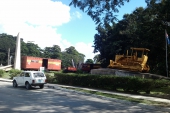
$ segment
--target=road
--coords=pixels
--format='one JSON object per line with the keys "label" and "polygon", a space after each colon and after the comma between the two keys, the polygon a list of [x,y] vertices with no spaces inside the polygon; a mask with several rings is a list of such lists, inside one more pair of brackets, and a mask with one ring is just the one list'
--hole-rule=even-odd
{"label": "road", "polygon": [[159,113],[169,113],[162,109],[161,109],[157,107],[139,104],[121,100],[114,99],[82,93],[71,90],[67,90],[62,88],[54,89],[46,87],[44,89],[40,89],[37,87],[33,88],[30,90],[26,90],[25,87],[21,87],[14,88],[12,87],[12,83],[6,82],[1,82],[0,80],[0,112],[3,113],[34,113],[48,113],[52,112],[59,113],[152,113],[150,112]]}

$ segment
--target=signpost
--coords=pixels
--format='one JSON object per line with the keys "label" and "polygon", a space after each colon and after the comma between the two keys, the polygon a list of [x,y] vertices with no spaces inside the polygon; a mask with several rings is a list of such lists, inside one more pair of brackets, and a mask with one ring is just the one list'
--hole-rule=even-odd
{"label": "signpost", "polygon": [[[168,69],[168,65],[167,54],[167,44],[168,46],[167,41],[167,37],[168,39],[166,30],[165,28],[165,35],[166,47],[166,70],[167,76],[168,78],[168,73],[169,73]],[[166,26],[170,26],[170,22],[164,21],[162,21],[162,24]]]}
{"label": "signpost", "polygon": [[43,72],[45,71],[45,67],[40,67],[40,71]]}

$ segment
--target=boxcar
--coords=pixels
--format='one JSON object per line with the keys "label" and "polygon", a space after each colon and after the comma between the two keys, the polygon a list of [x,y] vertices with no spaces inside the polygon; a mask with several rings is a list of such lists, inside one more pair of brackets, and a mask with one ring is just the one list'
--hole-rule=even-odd
{"label": "boxcar", "polygon": [[92,68],[93,69],[96,69],[101,68],[101,64],[82,64],[82,66],[81,70],[86,72],[90,72]]}
{"label": "boxcar", "polygon": [[57,59],[42,58],[38,57],[26,56],[22,56],[21,59],[21,69],[24,70],[40,70],[40,67],[45,67],[45,70],[53,71],[57,71],[61,70],[61,60]]}
{"label": "boxcar", "polygon": [[21,69],[24,70],[39,70],[40,68],[41,66],[42,68],[42,58],[38,57],[26,56],[22,56],[21,59]]}
{"label": "boxcar", "polygon": [[61,60],[57,59],[50,59],[44,58],[43,60],[42,67],[46,67],[44,68],[50,71],[60,71],[61,69]]}

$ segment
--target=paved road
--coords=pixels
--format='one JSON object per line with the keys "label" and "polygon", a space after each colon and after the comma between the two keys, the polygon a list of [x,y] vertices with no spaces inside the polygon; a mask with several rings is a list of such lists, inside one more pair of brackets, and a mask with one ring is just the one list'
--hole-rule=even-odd
{"label": "paved road", "polygon": [[61,88],[55,89],[45,87],[44,89],[34,88],[30,90],[26,90],[25,87],[23,87],[13,88],[11,83],[7,82],[0,82],[0,112],[3,113],[18,113],[22,112],[27,113],[27,112],[32,113],[48,113],[52,112],[59,113],[152,113],[168,113],[167,109],[156,108],[152,106],[144,105],[125,101],[114,99],[97,96],[82,93],[64,89]]}

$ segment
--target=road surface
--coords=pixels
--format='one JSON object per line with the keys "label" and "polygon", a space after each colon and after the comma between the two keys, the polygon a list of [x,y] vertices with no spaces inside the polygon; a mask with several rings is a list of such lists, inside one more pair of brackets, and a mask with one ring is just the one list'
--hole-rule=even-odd
{"label": "road surface", "polygon": [[169,113],[164,109],[162,109],[157,107],[139,104],[121,100],[108,98],[89,94],[85,94],[83,93],[65,89],[62,88],[54,89],[46,87],[43,89],[39,89],[39,87],[32,88],[31,90],[26,90],[25,87],[21,87],[14,88],[12,87],[12,83],[6,82],[1,82],[0,80],[0,113],[52,113],[50,112],[59,113],[154,113]]}

